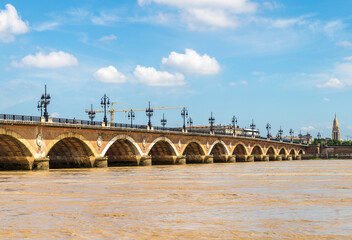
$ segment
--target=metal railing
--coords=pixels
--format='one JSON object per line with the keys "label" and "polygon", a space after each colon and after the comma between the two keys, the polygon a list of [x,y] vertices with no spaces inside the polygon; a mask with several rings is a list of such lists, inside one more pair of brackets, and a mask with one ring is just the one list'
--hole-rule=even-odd
{"label": "metal railing", "polygon": [[40,122],[41,120],[41,118],[37,116],[26,116],[20,115],[4,114],[0,114],[0,120],[6,120],[23,121],[27,121]]}
{"label": "metal railing", "polygon": [[[69,124],[77,125],[98,126],[102,126],[103,121],[96,121],[82,120],[63,118],[52,118],[52,123]],[[26,121],[31,122],[41,122],[41,117],[37,116],[26,116],[22,115],[4,114],[0,114],[0,120]],[[115,123],[110,123],[110,127],[120,128],[141,129],[147,129],[147,125],[143,125]],[[182,128],[166,128],[157,126],[153,126],[154,130],[178,132],[182,132]],[[187,133],[194,133],[205,134],[210,135],[210,131],[199,130],[193,129],[187,129]],[[275,141],[280,142],[291,143],[291,139],[285,139],[271,138],[270,141]],[[214,134],[218,135],[231,136],[235,134],[226,132],[219,131],[215,131]],[[241,137],[252,138],[252,136],[244,134],[237,134],[236,137]],[[259,136],[254,136],[254,139],[258,139],[267,140],[267,138]],[[308,145],[303,143],[295,143],[297,144]]]}

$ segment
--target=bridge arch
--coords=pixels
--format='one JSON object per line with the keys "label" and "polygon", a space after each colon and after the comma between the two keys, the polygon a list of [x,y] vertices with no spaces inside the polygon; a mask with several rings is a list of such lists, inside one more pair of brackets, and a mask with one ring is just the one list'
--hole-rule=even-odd
{"label": "bridge arch", "polygon": [[256,144],[252,146],[251,155],[260,155],[264,154],[264,150],[262,148],[259,144]]}
{"label": "bridge arch", "polygon": [[139,160],[143,153],[138,145],[133,138],[125,134],[120,135],[116,136],[111,140],[109,142],[104,149],[101,156],[108,156],[108,165],[111,166],[134,165],[138,165]]}
{"label": "bridge arch", "polygon": [[199,140],[195,139],[192,139],[188,141],[184,144],[182,151],[181,149],[181,155],[205,155],[206,153],[206,151],[202,144]]}
{"label": "bridge arch", "polygon": [[297,155],[295,149],[291,149],[289,153],[289,155],[294,156],[296,156]]}
{"label": "bridge arch", "polygon": [[179,155],[177,150],[171,140],[165,137],[158,137],[152,142],[148,148],[147,152],[147,156],[148,155],[151,157],[152,165],[157,165],[174,164],[177,156]]}
{"label": "bridge arch", "polygon": [[237,154],[244,155],[248,155],[248,152],[246,147],[244,143],[242,142],[238,142],[238,144],[237,142],[233,148],[232,153],[232,155],[239,155]]}
{"label": "bridge arch", "polygon": [[36,152],[32,146],[21,136],[15,132],[10,130],[0,129],[0,169],[5,170],[27,170],[31,169],[33,164],[34,158],[36,156]]}
{"label": "bridge arch", "polygon": [[304,153],[303,149],[300,149],[298,154],[301,155],[305,154]]}
{"label": "bridge arch", "polygon": [[288,155],[287,152],[287,151],[283,146],[279,151],[279,155]]}
{"label": "bridge arch", "polygon": [[266,155],[270,155],[268,156],[275,155],[273,156],[277,155],[277,153],[274,146],[273,145],[269,145],[266,152]]}
{"label": "bridge arch", "polygon": [[209,150],[208,156],[209,155],[221,155],[225,154],[226,155],[230,155],[230,153],[226,145],[223,141],[219,140],[216,140],[212,145]]}
{"label": "bridge arch", "polygon": [[73,168],[88,167],[92,167],[95,159],[98,155],[95,150],[91,143],[81,135],[76,133],[69,132],[60,135],[50,142],[46,149],[45,156],[49,156],[49,168]]}

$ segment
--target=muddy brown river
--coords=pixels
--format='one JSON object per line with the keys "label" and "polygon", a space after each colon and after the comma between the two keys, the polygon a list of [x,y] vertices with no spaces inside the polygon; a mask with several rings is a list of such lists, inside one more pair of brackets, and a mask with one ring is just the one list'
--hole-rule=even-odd
{"label": "muddy brown river", "polygon": [[292,161],[173,166],[127,167],[100,169],[85,169],[51,170],[47,172],[0,172],[0,239],[187,239],[352,239],[352,160],[318,160],[316,161]]}

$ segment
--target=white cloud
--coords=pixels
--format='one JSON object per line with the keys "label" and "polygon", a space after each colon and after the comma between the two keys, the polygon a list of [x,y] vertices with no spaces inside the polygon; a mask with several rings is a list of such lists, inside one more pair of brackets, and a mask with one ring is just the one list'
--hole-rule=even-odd
{"label": "white cloud", "polygon": [[298,24],[302,24],[304,23],[301,18],[292,18],[290,19],[276,19],[272,21],[272,26],[276,28],[286,28],[292,25]]}
{"label": "white cloud", "polygon": [[108,41],[117,39],[117,37],[116,36],[112,34],[113,35],[105,36],[102,37],[98,40],[101,41]]}
{"label": "white cloud", "polygon": [[110,83],[122,83],[126,82],[126,76],[118,71],[115,67],[111,66],[109,66],[105,68],[101,68],[94,73],[93,75],[94,79],[101,82]]}
{"label": "white cloud", "polygon": [[6,9],[0,11],[0,39],[4,42],[10,42],[15,40],[15,35],[23,34],[28,32],[29,30],[28,22],[24,22],[18,14],[16,9],[13,5],[9,4],[6,4],[5,7]]}
{"label": "white cloud", "polygon": [[229,85],[232,86],[244,85],[244,86],[248,85],[248,82],[246,81],[241,81],[239,82],[230,82]]}
{"label": "white cloud", "polygon": [[52,52],[48,54],[47,54],[40,52],[36,53],[36,55],[28,55],[23,58],[22,58],[20,62],[11,62],[12,66],[17,67],[25,67],[46,68],[59,68],[72,66],[76,66],[79,64],[77,59],[72,55],[68,53],[62,52],[64,51],[60,51],[58,52]]}
{"label": "white cloud", "polygon": [[346,41],[341,41],[337,43],[337,45],[345,47],[352,47],[352,42]]}
{"label": "white cloud", "polygon": [[279,8],[283,7],[282,6],[276,2],[263,2],[262,5],[264,8],[271,10]]}
{"label": "white cloud", "polygon": [[330,100],[329,98],[325,97],[322,99],[327,102],[331,101]]}
{"label": "white cloud", "polygon": [[319,88],[341,88],[345,85],[338,79],[336,78],[332,78],[330,79],[326,82],[322,84],[317,84],[316,86]]}
{"label": "white cloud", "polygon": [[161,4],[170,6],[175,7],[181,10],[181,14],[183,18],[188,24],[189,27],[194,30],[200,30],[205,29],[210,26],[211,29],[218,28],[233,28],[238,26],[237,17],[238,14],[251,14],[256,12],[258,5],[259,4],[246,0],[178,0],[138,0],[139,5],[141,6],[152,3]]}
{"label": "white cloud", "polygon": [[220,67],[216,59],[212,58],[205,54],[201,56],[195,51],[191,49],[185,49],[185,54],[177,53],[172,51],[167,58],[162,58],[162,65],[169,67],[183,73],[194,74],[207,75],[211,75],[216,74],[220,72]]}
{"label": "white cloud", "polygon": [[352,56],[348,56],[350,57],[345,57],[344,60],[347,61],[352,61]]}
{"label": "white cloud", "polygon": [[150,86],[160,86],[164,87],[175,86],[182,86],[186,84],[184,80],[184,76],[182,74],[178,73],[172,74],[168,72],[164,71],[157,71],[155,68],[151,67],[145,67],[138,65],[135,69],[134,74],[137,79],[138,79],[140,83]]}
{"label": "white cloud", "polygon": [[301,130],[304,131],[315,131],[315,128],[312,126],[308,126],[306,127],[302,127]]}

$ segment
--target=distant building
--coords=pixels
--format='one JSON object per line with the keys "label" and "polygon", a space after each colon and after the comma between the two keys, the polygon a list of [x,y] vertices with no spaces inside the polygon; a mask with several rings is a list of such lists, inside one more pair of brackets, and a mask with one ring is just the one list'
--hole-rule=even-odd
{"label": "distant building", "polygon": [[335,140],[341,140],[340,135],[340,130],[339,125],[336,114],[335,113],[335,118],[333,122],[332,135],[332,139]]}
{"label": "distant building", "polygon": [[[302,137],[294,136],[293,135],[292,140],[296,142],[311,144],[312,142],[312,136],[308,133],[305,135],[300,136]],[[289,136],[285,136],[287,137],[283,137],[283,138],[291,140],[291,137]]]}

